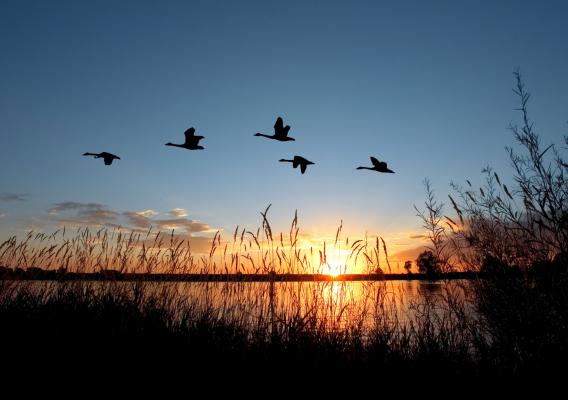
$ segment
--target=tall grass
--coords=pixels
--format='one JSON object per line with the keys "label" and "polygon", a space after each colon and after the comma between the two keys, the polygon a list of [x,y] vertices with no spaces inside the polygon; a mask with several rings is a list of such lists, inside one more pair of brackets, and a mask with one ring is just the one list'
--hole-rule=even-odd
{"label": "tall grass", "polygon": [[[50,234],[30,232],[23,238],[12,236],[0,244],[0,266],[12,268],[39,268],[72,272],[95,272],[113,270],[121,272],[157,273],[233,274],[244,273],[261,274],[271,273],[293,273],[316,274],[330,272],[328,256],[333,258],[335,263],[340,263],[337,273],[356,272],[383,272],[380,262],[386,262],[390,273],[391,269],[385,241],[381,237],[370,238],[366,237],[352,242],[341,237],[342,225],[338,227],[334,241],[330,244],[323,242],[314,249],[314,244],[301,242],[297,213],[293,218],[288,235],[281,232],[274,236],[267,215],[270,205],[262,214],[262,226],[254,232],[237,226],[232,236],[225,240],[221,232],[217,231],[212,238],[209,250],[205,253],[195,253],[192,249],[190,240],[180,239],[173,230],[168,234],[150,229],[143,233],[116,228],[103,228],[93,231],[88,227],[80,228],[69,237],[69,232],[64,227]],[[342,244],[351,252],[346,256],[341,248]]]}
{"label": "tall grass", "polygon": [[[351,373],[355,371],[391,374],[413,367],[416,360],[426,361],[432,354],[453,364],[472,365],[474,354],[469,336],[480,329],[465,329],[466,321],[459,327],[452,324],[457,315],[471,315],[456,309],[466,307],[466,294],[462,291],[458,294],[444,284],[441,292],[409,293],[422,290],[417,282],[409,283],[409,289],[386,282],[211,283],[122,282],[4,281],[0,290],[0,322],[6,329],[0,330],[0,342],[22,343],[32,352],[43,352],[46,341],[60,349],[80,348],[96,357],[104,355],[120,363],[131,359],[136,350],[155,355],[165,348],[177,361],[184,357],[192,358],[201,368],[248,368],[262,371],[265,365],[280,371],[286,366],[303,370]],[[213,236],[208,254],[198,256],[193,254],[189,242],[178,240],[174,234],[147,233],[81,229],[75,236],[67,237],[69,232],[61,230],[50,235],[29,233],[22,241],[12,238],[0,245],[0,259],[7,267],[37,267],[82,272],[116,269],[122,272],[219,273],[251,272],[256,273],[325,273],[329,257],[340,258],[343,248],[350,249],[341,272],[348,272],[346,265],[356,265],[368,272],[383,272],[381,261],[388,251],[383,238],[341,239],[342,225],[338,227],[334,241],[317,249],[301,246],[297,214],[293,219],[289,233],[274,235],[267,217],[268,208],[262,213],[262,226],[254,233],[238,227],[226,242],[219,231]],[[441,362],[438,368],[448,368],[451,373],[458,371]],[[74,357],[71,351],[64,350],[65,357]],[[388,262],[385,269],[392,270]]]}
{"label": "tall grass", "polygon": [[[474,382],[477,377],[513,376],[534,379],[537,374],[563,375],[568,354],[568,314],[567,197],[566,164],[555,144],[542,149],[527,112],[528,95],[517,72],[515,90],[521,101],[522,124],[511,128],[522,154],[508,151],[513,168],[513,185],[488,168],[484,170],[487,184],[480,188],[455,185],[449,199],[456,215],[448,216],[427,181],[425,210],[416,209],[431,243],[430,249],[445,271],[462,268],[483,272],[484,279],[461,282],[412,282],[418,292],[414,297],[409,282],[399,290],[389,282],[359,283],[318,282],[302,283],[268,283],[58,282],[0,281],[0,343],[9,344],[3,358],[12,365],[23,359],[46,365],[56,356],[74,365],[86,356],[107,362],[108,368],[184,365],[181,371],[217,376],[244,375],[252,378],[272,374],[286,381],[314,375],[340,378],[345,376],[444,379],[459,376]],[[51,234],[30,233],[22,240],[12,237],[0,245],[0,263],[6,267],[59,269],[82,272],[116,269],[122,272],[219,273],[322,273],[330,261],[328,257],[340,258],[344,265],[367,272],[391,271],[386,244],[380,237],[341,240],[341,224],[332,243],[315,248],[300,243],[297,214],[288,233],[275,234],[268,220],[269,206],[262,214],[262,225],[255,233],[238,227],[227,241],[217,231],[207,254],[193,254],[190,242],[159,232],[133,232],[81,229],[70,238],[64,229]],[[350,252],[342,260],[342,246]]]}
{"label": "tall grass", "polygon": [[[0,297],[1,342],[13,344],[36,361],[57,349],[57,357],[75,359],[78,348],[82,357],[104,357],[110,363],[128,363],[136,356],[165,358],[170,363],[191,360],[185,367],[188,371],[212,369],[210,374],[229,373],[232,368],[239,368],[235,373],[257,373],[267,369],[280,373],[301,372],[341,374],[401,374],[420,367],[415,363],[431,364],[452,375],[474,368],[475,349],[471,347],[472,335],[479,330],[457,317],[467,315],[464,299],[459,300],[445,287],[434,295],[416,298],[402,307],[400,301],[405,301],[404,292],[393,291],[385,281],[363,285],[355,296],[348,283],[230,283],[218,284],[204,283],[184,284],[105,282],[4,282]],[[446,301],[450,296],[456,303]]]}

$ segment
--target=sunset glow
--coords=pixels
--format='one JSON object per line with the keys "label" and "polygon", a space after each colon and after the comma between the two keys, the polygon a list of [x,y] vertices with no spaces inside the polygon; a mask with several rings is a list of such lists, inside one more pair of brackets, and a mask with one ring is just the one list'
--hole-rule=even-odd
{"label": "sunset glow", "polygon": [[[514,117],[510,90],[501,90],[509,71],[522,60],[529,71],[539,71],[539,58],[525,58],[520,50],[505,56],[499,49],[485,48],[489,54],[479,57],[482,48],[472,38],[514,30],[518,25],[502,28],[510,13],[504,11],[475,35],[477,24],[447,36],[454,29],[449,20],[441,20],[440,30],[430,31],[426,21],[442,18],[430,6],[410,11],[397,5],[364,4],[338,7],[329,4],[324,18],[316,10],[291,3],[282,8],[266,3],[227,6],[231,10],[248,9],[238,20],[207,4],[178,3],[152,24],[153,13],[128,2],[111,8],[117,19],[108,19],[107,5],[71,7],[59,1],[51,7],[12,5],[1,15],[28,15],[2,20],[9,43],[3,68],[8,79],[2,94],[6,108],[1,159],[12,168],[0,171],[0,240],[32,231],[48,234],[62,227],[114,228],[144,233],[149,229],[186,239],[195,255],[209,254],[212,236],[220,230],[225,245],[237,225],[253,233],[262,223],[259,212],[272,203],[268,218],[275,233],[287,231],[296,212],[303,250],[313,249],[312,265],[320,266],[319,253],[327,243],[327,260],[320,265],[326,273],[365,272],[370,265],[388,271],[384,250],[373,263],[350,260],[344,253],[355,240],[380,235],[387,244],[391,269],[400,272],[405,261],[414,260],[424,243],[413,206],[423,203],[422,179],[429,176],[443,199],[449,181],[475,180],[481,166],[490,163],[499,171],[509,168],[500,151],[506,144],[503,126]],[[557,60],[549,60],[537,90],[562,108],[564,43],[559,32],[550,38],[541,30],[539,35],[519,39],[534,46],[544,43]],[[282,143],[252,136],[257,132],[271,133],[277,116],[289,125],[294,142]],[[179,142],[188,127],[194,127],[205,149],[197,151],[165,147],[167,141]],[[303,174],[279,164],[278,159],[304,156],[315,163]],[[123,157],[107,167],[100,160],[82,159],[82,152],[107,150]],[[371,155],[387,161],[395,174],[384,174],[355,168],[371,165]],[[285,35],[267,17],[276,13],[297,27]],[[345,224],[340,258],[331,249],[340,220]],[[402,31],[424,40],[418,51],[403,36],[393,33]],[[470,67],[482,72],[483,85],[471,81]],[[439,43],[456,44],[450,56],[441,54]],[[465,103],[455,102],[455,87],[469,94]],[[402,65],[422,65],[427,80]],[[422,101],[426,93],[443,93],[437,101]],[[468,24],[487,15],[474,8]],[[188,15],[202,15],[192,27],[186,23]],[[409,110],[420,107],[420,118],[409,118]],[[464,110],[481,110],[482,118],[464,114]],[[444,158],[425,157],[443,150]],[[344,12],[349,8],[353,20],[344,20]],[[440,75],[447,67],[460,73]],[[109,56],[91,59],[97,51]],[[293,59],[294,71],[283,59]],[[494,99],[499,106],[492,107],[486,99]],[[503,60],[497,69],[491,59]],[[561,86],[551,92],[552,80]],[[492,151],[488,141],[497,141]]]}
{"label": "sunset glow", "polygon": [[37,374],[62,387],[83,381],[85,387],[125,383],[132,390],[138,389],[141,374],[164,389],[180,383],[186,396],[210,397],[207,391],[225,385],[237,396],[253,394],[260,386],[305,388],[366,387],[369,396],[380,397],[387,388],[400,391],[398,381],[425,389],[463,381],[492,387],[501,382],[514,390],[513,377],[544,390],[553,382],[562,386],[568,350],[568,136],[563,136],[568,106],[568,0],[520,1],[221,0],[157,1],[1,0],[0,111],[0,335],[4,382],[36,382]]}
{"label": "sunset glow", "polygon": [[336,277],[337,276],[341,274],[345,273],[346,266],[341,264],[339,261],[332,260],[328,260],[328,262],[327,263],[323,265],[323,273],[329,275]]}

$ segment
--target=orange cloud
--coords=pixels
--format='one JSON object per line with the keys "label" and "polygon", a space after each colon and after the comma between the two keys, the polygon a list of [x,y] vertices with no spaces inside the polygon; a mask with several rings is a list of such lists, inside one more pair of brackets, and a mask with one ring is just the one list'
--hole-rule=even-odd
{"label": "orange cloud", "polygon": [[188,215],[186,210],[182,208],[175,208],[171,210],[170,209],[169,213],[171,216],[176,217],[185,217]]}

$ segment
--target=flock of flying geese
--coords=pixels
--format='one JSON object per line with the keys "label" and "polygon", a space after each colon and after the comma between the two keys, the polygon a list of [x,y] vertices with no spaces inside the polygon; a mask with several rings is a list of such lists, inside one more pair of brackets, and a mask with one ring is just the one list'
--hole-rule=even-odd
{"label": "flock of flying geese", "polygon": [[[189,150],[202,150],[205,148],[199,145],[200,140],[204,139],[204,136],[195,135],[195,130],[192,126],[184,132],[185,140],[184,144],[176,144],[169,142],[164,145],[169,146],[173,146],[183,148]],[[274,134],[270,135],[257,133],[253,136],[260,136],[279,141],[295,141],[295,139],[288,136],[290,125],[284,126],[282,117],[278,117],[274,126]],[[300,166],[301,173],[304,174],[308,165],[313,165],[314,163],[301,156],[296,156],[292,159],[279,159],[280,162],[291,162],[294,169]],[[382,162],[371,156],[370,159],[373,165],[372,167],[357,167],[357,169],[366,169],[384,173],[395,173],[388,168],[386,162]],[[103,158],[105,165],[111,165],[114,159],[120,159],[120,157],[108,152],[95,153],[85,152],[83,156],[94,156],[94,158]]]}

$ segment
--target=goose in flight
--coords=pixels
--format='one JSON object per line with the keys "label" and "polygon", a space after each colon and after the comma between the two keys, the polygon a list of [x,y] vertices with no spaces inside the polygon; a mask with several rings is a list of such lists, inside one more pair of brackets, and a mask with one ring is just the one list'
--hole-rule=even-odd
{"label": "goose in flight", "polygon": [[304,174],[308,165],[310,165],[314,164],[314,163],[300,156],[294,156],[293,160],[281,159],[278,161],[283,162],[291,162],[293,166],[293,168],[297,168],[300,165],[301,173]]}
{"label": "goose in flight", "polygon": [[106,165],[111,165],[114,159],[119,159],[121,158],[113,154],[107,152],[95,153],[94,153],[87,152],[82,155],[84,156],[94,156],[94,158],[103,158],[105,166]]}
{"label": "goose in flight", "polygon": [[358,171],[360,169],[364,169],[373,170],[378,172],[389,173],[394,173],[394,171],[393,171],[388,168],[387,169],[387,164],[386,162],[382,162],[377,159],[376,158],[371,156],[370,159],[373,165],[373,167],[357,167]]}
{"label": "goose in flight", "polygon": [[257,133],[253,136],[262,136],[267,138],[276,140],[281,141],[294,141],[294,138],[288,136],[290,128],[289,124],[284,127],[282,118],[278,117],[274,126],[275,135],[268,135],[260,133]]}
{"label": "goose in flight", "polygon": [[195,134],[195,130],[192,126],[184,132],[185,138],[185,142],[182,144],[175,144],[170,142],[166,143],[166,146],[174,146],[191,150],[203,150],[205,147],[198,145],[199,141],[205,137],[196,135]]}

